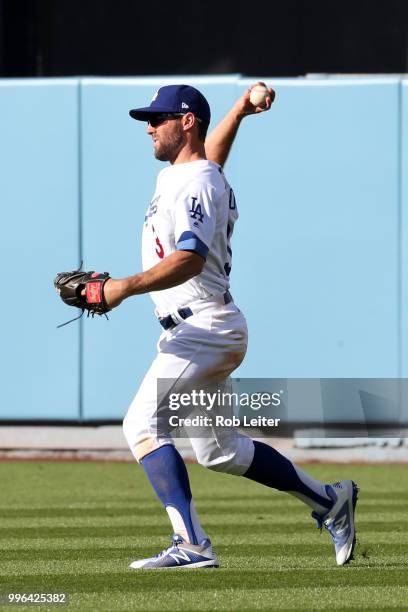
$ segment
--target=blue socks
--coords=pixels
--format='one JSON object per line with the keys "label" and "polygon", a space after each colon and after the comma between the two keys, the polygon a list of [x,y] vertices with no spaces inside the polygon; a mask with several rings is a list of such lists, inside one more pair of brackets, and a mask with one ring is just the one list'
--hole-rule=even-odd
{"label": "blue socks", "polygon": [[[199,544],[207,537],[200,524],[193,504],[187,469],[181,456],[173,445],[165,444],[144,457],[141,462],[151,484],[167,511],[173,526],[174,533],[180,535],[188,542],[192,544]],[[327,493],[326,486],[308,475],[273,448],[261,442],[254,441],[254,459],[244,476],[266,486],[289,492],[307,504],[320,516],[324,516],[334,503]]]}
{"label": "blue socks", "polygon": [[254,440],[254,458],[248,470],[244,475],[245,477],[267,486],[291,493],[306,503],[315,511],[323,516],[334,503],[327,493],[326,486],[308,475],[273,448],[268,445]]}
{"label": "blue socks", "polygon": [[151,484],[167,511],[173,526],[174,533],[180,535],[188,542],[196,545],[207,537],[200,525],[192,500],[192,496],[187,469],[181,456],[174,446],[170,444],[165,444],[144,457],[141,462]]}

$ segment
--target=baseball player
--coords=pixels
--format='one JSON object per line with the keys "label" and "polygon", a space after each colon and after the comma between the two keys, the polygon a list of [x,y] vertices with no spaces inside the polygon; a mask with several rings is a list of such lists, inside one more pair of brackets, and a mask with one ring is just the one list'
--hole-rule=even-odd
{"label": "baseball player", "polygon": [[[269,88],[264,109],[250,103],[250,90],[245,92],[206,140],[206,134],[210,119],[210,107],[204,96],[196,89],[187,85],[170,85],[159,88],[148,107],[130,110],[131,118],[147,123],[147,133],[152,139],[154,155],[159,160],[170,163],[159,173],[154,194],[145,214],[142,242],[143,272],[124,279],[109,279],[104,285],[104,299],[109,308],[117,307],[127,297],[150,292],[156,308],[155,312],[162,330],[157,347],[158,351],[124,420],[124,433],[135,459],[142,465],[153,488],[167,511],[174,533],[170,546],[152,558],[133,561],[130,567],[135,569],[219,567],[208,536],[201,525],[193,503],[187,470],[157,407],[172,389],[188,390],[192,380],[199,379],[203,388],[216,382],[218,388],[229,389],[229,376],[244,358],[247,345],[247,328],[244,316],[236,305],[230,292],[229,277],[232,265],[231,241],[238,215],[234,193],[223,172],[223,167],[242,119],[246,116],[268,110],[275,94]],[[211,470],[244,477],[294,495],[312,509],[312,516],[329,531],[334,542],[337,564],[344,565],[352,558],[355,541],[354,514],[358,489],[353,481],[347,480],[333,484],[324,484],[309,476],[270,446],[242,435],[233,427],[214,427],[203,425],[203,431],[192,435],[191,442],[199,463]],[[158,381],[164,381],[165,389],[159,392]]]}

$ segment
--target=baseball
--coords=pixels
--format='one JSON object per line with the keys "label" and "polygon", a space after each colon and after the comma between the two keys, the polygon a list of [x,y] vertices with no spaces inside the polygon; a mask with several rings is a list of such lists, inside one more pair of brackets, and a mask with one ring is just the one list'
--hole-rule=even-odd
{"label": "baseball", "polygon": [[250,96],[250,102],[255,106],[264,107],[265,103],[266,97],[270,95],[267,88],[262,85],[256,85],[251,89]]}

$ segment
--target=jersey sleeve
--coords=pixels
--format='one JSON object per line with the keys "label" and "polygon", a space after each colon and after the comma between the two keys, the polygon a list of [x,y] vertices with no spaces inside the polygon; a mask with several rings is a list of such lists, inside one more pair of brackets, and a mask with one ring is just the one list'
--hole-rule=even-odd
{"label": "jersey sleeve", "polygon": [[216,219],[216,213],[215,190],[211,185],[202,185],[195,183],[191,183],[177,198],[174,212],[175,218],[175,242],[177,250],[187,250],[195,252],[202,257],[206,259],[212,243],[215,231]]}

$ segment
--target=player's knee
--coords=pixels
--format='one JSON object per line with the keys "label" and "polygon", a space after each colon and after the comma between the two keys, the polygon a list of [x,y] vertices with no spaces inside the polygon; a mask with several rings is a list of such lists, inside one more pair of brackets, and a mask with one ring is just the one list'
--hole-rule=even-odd
{"label": "player's knee", "polygon": [[253,440],[244,436],[239,436],[228,447],[221,450],[220,447],[196,449],[197,462],[204,467],[213,471],[231,474],[232,475],[243,475],[247,470],[252,462],[254,451]]}
{"label": "player's knee", "polygon": [[135,435],[135,424],[134,419],[132,419],[127,416],[126,416],[123,421],[123,432],[129,446],[130,446],[133,439]]}
{"label": "player's knee", "polygon": [[140,426],[137,419],[126,416],[123,422],[123,432],[129,447],[133,455],[138,462],[145,456],[160,447],[156,438],[147,434],[144,430],[144,428]]}
{"label": "player's knee", "polygon": [[134,420],[129,418],[130,417],[125,417],[123,421],[123,433],[129,447],[134,455],[133,449],[135,445],[137,438],[137,430],[135,426]]}
{"label": "player's knee", "polygon": [[231,464],[230,460],[223,457],[216,460],[211,459],[206,457],[197,458],[200,465],[210,470],[219,472],[224,473],[229,473],[230,471]]}
{"label": "player's knee", "polygon": [[199,457],[197,458],[200,465],[212,471],[239,475],[239,470],[237,473],[237,467],[235,463],[235,457],[229,455],[215,458],[205,457]]}

